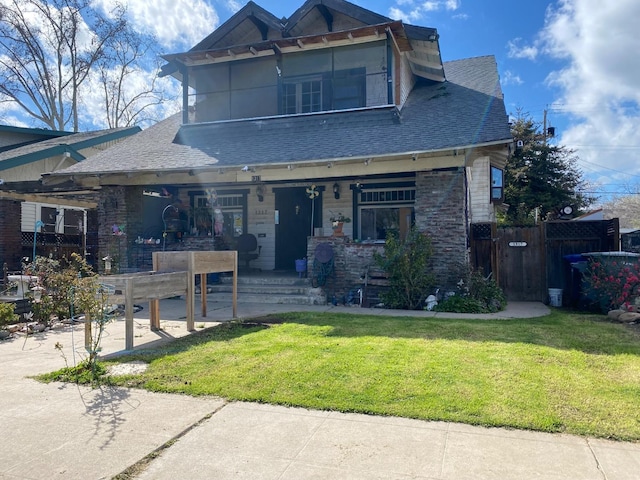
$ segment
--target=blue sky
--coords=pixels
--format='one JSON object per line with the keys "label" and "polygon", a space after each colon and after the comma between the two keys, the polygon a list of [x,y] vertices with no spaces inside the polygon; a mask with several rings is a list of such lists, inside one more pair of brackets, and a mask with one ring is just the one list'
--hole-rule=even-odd
{"label": "blue sky", "polygon": [[[640,1],[634,0],[351,0],[356,4],[380,14],[412,24],[437,28],[443,61],[493,54],[497,61],[508,114],[519,109],[541,123],[546,109],[548,125],[556,127],[557,136],[552,141],[575,150],[580,159],[578,166],[592,186],[592,191],[603,195],[603,200],[609,196],[640,192],[640,37],[636,23],[640,16]],[[130,22],[138,30],[154,34],[162,54],[186,51],[225,21],[246,3],[240,0],[119,0],[127,5]],[[255,0],[258,4],[278,17],[289,17],[305,0]],[[99,99],[91,97],[100,89],[91,87],[84,100],[85,128],[104,128],[99,122]],[[0,120],[6,123],[35,127],[9,105],[0,103]],[[180,107],[178,103],[161,105],[158,116],[167,116]],[[140,71],[133,85],[139,84],[153,75],[150,64],[148,71]],[[92,0],[93,4],[109,9],[117,0]],[[164,78],[165,86],[179,96],[178,84]]]}

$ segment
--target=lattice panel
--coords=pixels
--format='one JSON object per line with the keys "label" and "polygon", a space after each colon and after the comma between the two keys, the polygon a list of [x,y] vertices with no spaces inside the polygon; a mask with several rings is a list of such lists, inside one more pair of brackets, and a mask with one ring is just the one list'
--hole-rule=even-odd
{"label": "lattice panel", "polygon": [[603,237],[603,233],[602,222],[583,222],[578,221],[574,222],[566,222],[548,223],[546,226],[546,233],[547,239],[587,239],[591,238],[595,239],[599,239]]}
{"label": "lattice panel", "polygon": [[492,231],[492,223],[477,223],[472,225],[472,232],[474,240],[484,240],[491,239]]}

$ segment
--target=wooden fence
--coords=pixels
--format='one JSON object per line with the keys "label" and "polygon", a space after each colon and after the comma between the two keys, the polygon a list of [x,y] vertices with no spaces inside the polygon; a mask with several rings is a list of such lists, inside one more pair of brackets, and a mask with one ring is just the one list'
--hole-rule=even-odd
{"label": "wooden fence", "polygon": [[487,275],[490,273],[504,291],[508,299],[514,301],[546,301],[548,288],[561,288],[569,294],[565,297],[565,303],[570,302],[570,294],[575,293],[575,272],[566,256],[591,252],[619,251],[619,222],[617,218],[603,221],[547,222],[534,227],[498,227],[494,224],[486,223],[472,225],[471,246],[471,260],[473,268],[480,269]]}

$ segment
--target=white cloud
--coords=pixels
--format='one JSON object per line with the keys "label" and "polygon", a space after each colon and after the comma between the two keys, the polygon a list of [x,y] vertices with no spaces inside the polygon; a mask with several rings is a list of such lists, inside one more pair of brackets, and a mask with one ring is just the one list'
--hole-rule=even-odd
{"label": "white cloud", "polygon": [[[204,0],[157,0],[153,1],[125,0],[121,2],[127,7],[128,15],[135,29],[141,31],[153,34],[161,46],[166,49],[182,51],[192,47],[215,29],[219,23],[219,16],[210,3]],[[94,0],[94,4],[108,11],[113,8],[117,0]],[[231,0],[227,3],[231,6],[239,3]]]}
{"label": "white cloud", "polygon": [[227,8],[233,12],[235,12],[234,13],[238,11],[243,7],[243,3],[239,1],[235,0],[227,0]]}
{"label": "white cloud", "polygon": [[508,49],[508,55],[510,58],[523,59],[535,60],[539,52],[539,48],[535,45],[522,45],[522,38],[518,38],[511,40],[507,43]]}
{"label": "white cloud", "polygon": [[389,11],[388,16],[393,19],[406,21],[407,22],[416,22],[422,18],[422,13],[419,9],[415,9],[411,11],[406,12],[397,8],[391,8]]}
{"label": "white cloud", "polygon": [[429,0],[419,3],[414,0],[395,0],[396,6],[390,8],[388,16],[392,18],[415,22],[425,17],[426,13],[442,11],[454,11],[460,8],[461,0]]}
{"label": "white cloud", "polygon": [[428,0],[422,4],[423,9],[427,11],[451,10],[457,10],[460,6],[460,0]]}
{"label": "white cloud", "polygon": [[520,76],[508,70],[504,72],[504,73],[501,77],[501,83],[503,86],[510,85],[521,85],[524,83]]}
{"label": "white cloud", "polygon": [[548,10],[545,28],[539,38],[544,38],[544,52],[556,59],[566,62],[565,67],[550,74],[547,79],[548,84],[558,90],[558,100],[564,113],[571,115],[573,122],[566,132],[562,133],[561,144],[575,148],[583,162],[585,172],[613,182],[620,175],[640,175],[640,89],[637,82],[640,77],[640,63],[637,59],[637,54],[640,50],[640,37],[637,33],[637,20],[640,16],[640,3],[636,0],[617,0],[613,2],[604,2],[600,0],[562,0],[557,8]]}

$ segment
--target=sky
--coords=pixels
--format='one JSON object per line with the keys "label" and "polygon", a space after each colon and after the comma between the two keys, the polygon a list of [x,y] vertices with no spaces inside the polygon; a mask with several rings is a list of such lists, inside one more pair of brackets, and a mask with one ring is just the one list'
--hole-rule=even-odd
{"label": "sky", "polygon": [[[575,150],[579,158],[578,166],[593,192],[604,200],[611,196],[631,193],[640,194],[640,36],[635,25],[640,17],[640,0],[528,0],[351,0],[356,4],[380,14],[412,24],[436,28],[440,36],[441,55],[444,61],[494,54],[497,61],[507,112],[515,116],[518,111],[530,116],[542,126],[546,111],[547,126],[555,127],[557,136],[549,141]],[[246,3],[238,0],[125,0],[130,20],[139,30],[155,34],[162,54],[186,51],[225,21]],[[280,18],[291,16],[304,0],[255,0],[259,5]],[[110,6],[116,0],[93,0],[96,5]]]}

